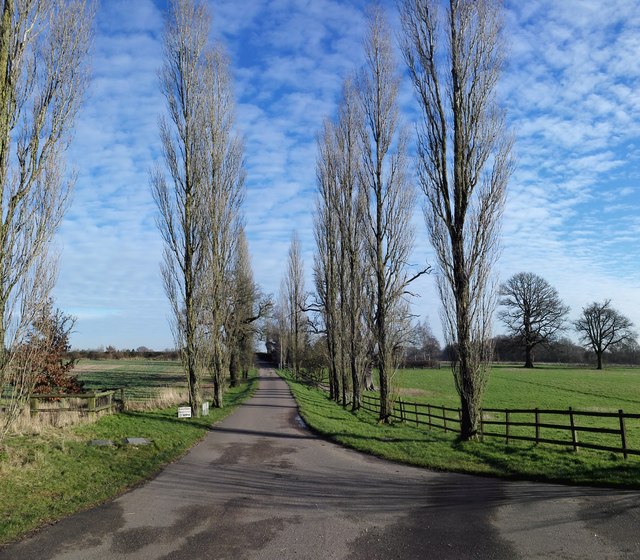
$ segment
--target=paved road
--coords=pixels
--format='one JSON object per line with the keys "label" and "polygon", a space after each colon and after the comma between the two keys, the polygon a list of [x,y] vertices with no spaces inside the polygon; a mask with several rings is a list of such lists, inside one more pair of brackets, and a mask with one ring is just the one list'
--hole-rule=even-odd
{"label": "paved road", "polygon": [[315,437],[303,427],[286,384],[267,369],[262,369],[259,389],[253,398],[219,425],[183,459],[169,466],[154,480],[102,506],[68,518],[35,534],[32,538],[0,550],[0,559],[22,560],[199,559],[269,560],[304,559],[500,559],[535,558],[596,559],[640,558],[640,495],[633,493],[503,481],[479,477],[435,473],[391,463],[347,450]]}

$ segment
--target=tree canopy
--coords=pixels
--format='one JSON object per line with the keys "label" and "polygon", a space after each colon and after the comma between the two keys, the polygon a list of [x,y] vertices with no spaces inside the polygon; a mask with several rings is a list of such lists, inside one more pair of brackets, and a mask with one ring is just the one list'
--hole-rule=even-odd
{"label": "tree canopy", "polygon": [[507,327],[509,335],[515,338],[525,350],[525,367],[533,368],[533,350],[537,345],[554,341],[564,329],[569,308],[562,301],[556,289],[540,276],[530,272],[521,272],[513,276],[502,285],[499,292],[501,309],[498,315]]}

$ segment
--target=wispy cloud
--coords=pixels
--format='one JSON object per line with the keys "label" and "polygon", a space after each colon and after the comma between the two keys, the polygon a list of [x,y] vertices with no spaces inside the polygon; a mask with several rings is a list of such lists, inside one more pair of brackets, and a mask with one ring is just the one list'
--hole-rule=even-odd
{"label": "wispy cloud", "polygon": [[504,278],[520,270],[530,270],[541,274],[557,287],[576,313],[592,299],[613,298],[636,322],[640,322],[638,298],[634,293],[640,283],[639,268],[640,250],[632,232],[638,225],[637,209],[640,204],[640,191],[637,187],[638,154],[630,149],[630,142],[637,142],[639,132],[637,95],[639,79],[637,60],[640,44],[636,38],[640,29],[637,11],[627,2],[606,3],[582,1],[519,3],[509,2],[507,33],[513,47],[503,86],[503,96],[509,109],[510,121],[518,137],[519,169],[512,181],[505,221],[505,248],[501,268]]}
{"label": "wispy cloud", "polygon": [[[594,299],[610,298],[640,325],[640,244],[640,125],[640,12],[627,0],[604,2],[593,0],[509,0],[506,6],[505,33],[510,52],[499,91],[517,140],[518,169],[511,182],[503,226],[504,246],[499,272],[502,279],[522,270],[536,271],[557,287],[574,311]],[[153,0],[100,2],[93,61],[94,75],[88,99],[80,116],[69,162],[78,172],[74,201],[57,238],[62,250],[57,305],[79,316],[74,346],[150,346],[160,348],[172,345],[167,319],[168,309],[159,274],[162,245],[154,224],[155,210],[148,187],[148,171],[160,155],[157,120],[165,105],[158,89],[163,15]],[[367,1],[337,1],[252,0],[239,4],[233,0],[211,2],[213,17],[212,39],[223,40],[231,61],[237,100],[237,126],[245,138],[247,177],[245,216],[256,278],[267,292],[278,292],[292,229],[298,229],[310,287],[314,245],[312,232],[315,180],[315,136],[325,116],[334,114],[343,79],[361,64]],[[422,277],[413,289],[421,295],[414,305],[416,313],[429,316],[438,333],[438,306],[432,277]],[[415,219],[417,234],[413,263],[432,259],[418,207]],[[400,91],[407,122],[416,116],[411,88],[405,81]],[[396,26],[395,1],[384,1]]]}

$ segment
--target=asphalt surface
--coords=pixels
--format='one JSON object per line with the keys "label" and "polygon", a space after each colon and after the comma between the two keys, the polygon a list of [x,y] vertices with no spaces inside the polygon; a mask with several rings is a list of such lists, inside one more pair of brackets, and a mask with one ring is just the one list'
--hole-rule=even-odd
{"label": "asphalt surface", "polygon": [[635,493],[508,481],[463,475],[435,473],[396,464],[347,450],[312,435],[302,424],[287,386],[268,369],[262,369],[259,388],[254,397],[212,430],[200,444],[150,482],[102,506],[72,516],[43,529],[26,540],[0,549],[0,559],[22,560],[199,559],[279,560],[294,559],[535,559],[599,559],[640,558],[640,494]]}

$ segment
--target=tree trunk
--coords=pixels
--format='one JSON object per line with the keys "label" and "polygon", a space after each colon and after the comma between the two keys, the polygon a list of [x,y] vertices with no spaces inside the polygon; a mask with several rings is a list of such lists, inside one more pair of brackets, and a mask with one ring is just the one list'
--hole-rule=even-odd
{"label": "tree trunk", "polygon": [[597,370],[602,370],[603,368],[602,352],[597,352]]}
{"label": "tree trunk", "polygon": [[371,391],[375,391],[375,385],[373,381],[372,369],[370,365],[366,365],[363,375],[363,380],[364,390]]}
{"label": "tree trunk", "polygon": [[463,396],[461,396],[461,409],[462,413],[461,422],[460,439],[463,441],[478,440],[480,419],[478,412],[473,404]]}
{"label": "tree trunk", "polygon": [[532,356],[532,347],[528,345],[527,345],[525,349],[525,361],[524,368],[534,368],[534,366]]}
{"label": "tree trunk", "polygon": [[213,406],[216,408],[224,408],[223,397],[225,387],[225,381],[229,374],[229,365],[227,361],[228,358],[224,355],[225,351],[220,340],[215,337],[213,341],[211,364],[212,372],[212,379],[214,392],[213,399]]}
{"label": "tree trunk", "polygon": [[[383,261],[382,192],[379,186],[379,190],[377,198],[377,228],[376,251],[377,259],[376,266],[377,300],[376,318],[378,353],[378,364],[380,388],[380,421],[387,423],[391,414],[389,399],[388,374],[387,368],[388,360],[386,313],[387,308],[385,266]],[[381,162],[378,162],[377,179],[377,185],[382,185],[382,173]]]}
{"label": "tree trunk", "polygon": [[357,365],[356,361],[355,350],[352,349],[351,356],[351,366],[352,388],[352,411],[356,411],[360,409],[361,405],[361,391],[360,382]]}
{"label": "tree trunk", "polygon": [[234,349],[231,353],[229,366],[230,380],[230,386],[235,387],[239,385],[240,362],[240,358],[238,350]]}
{"label": "tree trunk", "polygon": [[193,417],[199,417],[201,409],[201,397],[198,379],[196,371],[195,358],[192,353],[189,353],[187,357],[187,362],[189,401]]}
{"label": "tree trunk", "polygon": [[342,343],[341,348],[340,366],[341,368],[341,398],[342,404],[345,408],[347,405],[347,394],[348,390],[347,375],[345,360],[344,351],[344,346]]}
{"label": "tree trunk", "polygon": [[213,381],[213,386],[214,391],[213,398],[213,406],[216,408],[223,408],[224,403],[223,402],[223,381],[218,376],[214,376]]}

